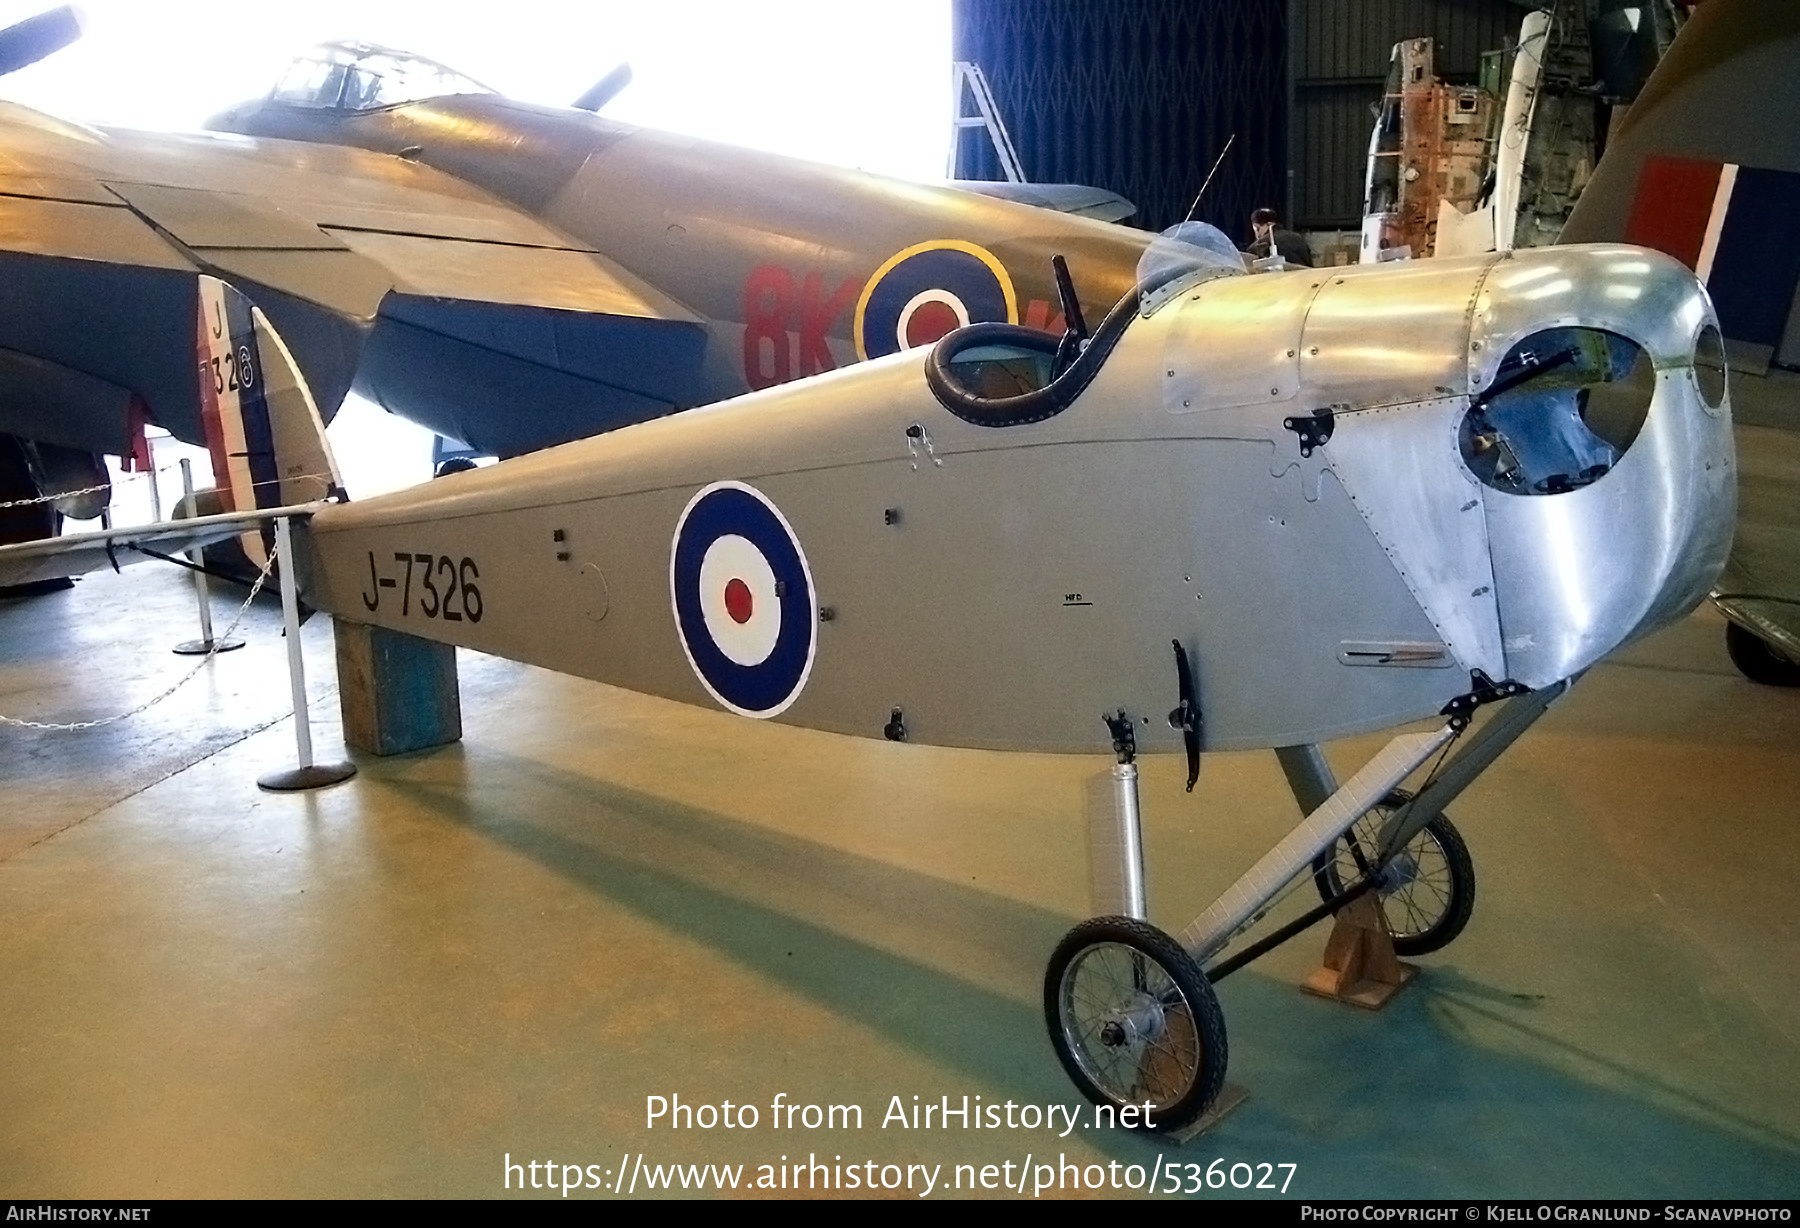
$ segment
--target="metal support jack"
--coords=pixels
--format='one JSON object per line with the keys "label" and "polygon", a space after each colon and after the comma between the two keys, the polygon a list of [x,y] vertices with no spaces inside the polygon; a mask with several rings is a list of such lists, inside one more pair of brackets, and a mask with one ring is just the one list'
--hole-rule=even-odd
{"label": "metal support jack", "polygon": [[298,614],[296,563],[292,548],[291,517],[281,516],[276,521],[277,548],[290,679],[294,708],[294,721],[298,762],[295,768],[272,772],[258,778],[258,786],[271,791],[297,791],[321,787],[348,779],[357,772],[352,763],[314,764]]}
{"label": "metal support jack", "polygon": [[[181,642],[171,650],[179,655],[201,655],[234,650],[244,646],[244,640],[232,638],[215,639],[210,612],[210,594],[202,550],[198,548],[188,552],[188,561],[194,565],[193,572],[201,634],[200,639]],[[183,490],[182,510],[189,516],[195,515],[191,461],[185,457],[180,460]]]}

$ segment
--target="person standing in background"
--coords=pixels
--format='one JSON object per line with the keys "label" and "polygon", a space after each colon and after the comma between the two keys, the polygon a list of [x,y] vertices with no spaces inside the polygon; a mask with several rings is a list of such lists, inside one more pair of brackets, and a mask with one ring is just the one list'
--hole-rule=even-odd
{"label": "person standing in background", "polygon": [[1277,211],[1266,206],[1253,211],[1250,219],[1255,238],[1246,251],[1256,259],[1263,259],[1278,253],[1288,265],[1312,267],[1313,263],[1310,247],[1302,235],[1282,227]]}

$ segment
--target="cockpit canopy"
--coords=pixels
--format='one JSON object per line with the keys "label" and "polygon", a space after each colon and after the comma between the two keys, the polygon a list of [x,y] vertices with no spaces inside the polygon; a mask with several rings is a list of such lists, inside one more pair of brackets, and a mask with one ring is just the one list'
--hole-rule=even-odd
{"label": "cockpit canopy", "polygon": [[272,102],[298,107],[366,111],[434,97],[458,94],[493,94],[494,90],[426,58],[372,44],[357,42],[334,42],[315,47],[292,63],[269,96]]}

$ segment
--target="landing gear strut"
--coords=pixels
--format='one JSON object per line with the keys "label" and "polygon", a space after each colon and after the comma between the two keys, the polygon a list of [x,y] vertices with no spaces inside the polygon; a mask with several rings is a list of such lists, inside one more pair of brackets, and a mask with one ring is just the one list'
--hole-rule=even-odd
{"label": "landing gear strut", "polygon": [[[1276,750],[1305,819],[1175,937],[1147,923],[1134,724],[1124,711],[1106,717],[1118,761],[1112,770],[1110,810],[1091,819],[1099,915],[1071,929],[1050,959],[1044,986],[1045,1017],[1056,1053],[1077,1089],[1102,1106],[1151,1106],[1139,1128],[1170,1134],[1192,1125],[1213,1107],[1225,1085],[1227,1046],[1223,1019],[1212,985],[1270,949],[1370,892],[1380,893],[1398,953],[1420,954],[1450,943],[1468,922],[1474,899],[1473,860],[1442,810],[1569,688],[1572,679],[1532,692],[1476,674],[1472,691],[1445,706],[1446,725],[1432,732],[1400,734],[1343,785],[1335,783],[1320,747],[1309,745]],[[1260,918],[1294,878],[1310,873],[1324,902],[1226,958],[1225,949]],[[1477,705],[1503,699],[1507,706],[1434,772],[1416,797],[1399,790],[1399,784],[1466,729]]]}
{"label": "landing gear strut", "polygon": [[1223,1015],[1213,991],[1198,963],[1174,938],[1145,921],[1146,912],[1134,724],[1122,710],[1106,718],[1117,757],[1111,780],[1112,813],[1097,817],[1092,837],[1095,861],[1115,864],[1119,874],[1104,890],[1107,903],[1128,915],[1097,916],[1071,929],[1051,956],[1044,983],[1044,1009],[1053,1047],[1070,1078],[1089,1100],[1121,1110],[1134,1105],[1145,1112],[1137,1127],[1158,1132],[1178,1131],[1202,1116],[1223,1089],[1227,1054]]}

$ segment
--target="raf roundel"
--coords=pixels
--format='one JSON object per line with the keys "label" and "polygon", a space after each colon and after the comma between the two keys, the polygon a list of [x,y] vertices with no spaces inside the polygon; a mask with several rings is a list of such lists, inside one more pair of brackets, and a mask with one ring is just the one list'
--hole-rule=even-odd
{"label": "raf roundel", "polygon": [[767,719],[784,711],[803,689],[815,655],[817,629],[816,604],[809,566],[795,533],[778,508],[764,494],[741,482],[717,482],[698,491],[679,517],[672,542],[670,581],[674,617],[683,649],[699,680],[722,706],[743,715]]}
{"label": "raf roundel", "polygon": [[932,344],[953,329],[978,322],[1017,322],[1017,298],[1007,269],[988,250],[962,240],[933,240],[907,248],[886,261],[867,282],[858,301],[853,323],[853,338],[859,358],[868,359]]}

